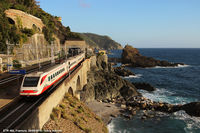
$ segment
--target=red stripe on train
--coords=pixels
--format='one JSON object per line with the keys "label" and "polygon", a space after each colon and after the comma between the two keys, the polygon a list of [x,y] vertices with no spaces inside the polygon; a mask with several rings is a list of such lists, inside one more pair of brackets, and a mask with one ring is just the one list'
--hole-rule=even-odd
{"label": "red stripe on train", "polygon": [[[55,83],[59,80],[65,75],[69,73],[67,72],[65,73],[51,84],[43,88],[42,92],[40,94],[32,95],[28,95],[31,96],[37,96],[41,94],[49,88]],[[81,62],[85,59],[82,59],[79,63],[70,69],[71,70],[75,67]],[[24,92],[24,91],[21,93],[37,93],[35,92]]]}

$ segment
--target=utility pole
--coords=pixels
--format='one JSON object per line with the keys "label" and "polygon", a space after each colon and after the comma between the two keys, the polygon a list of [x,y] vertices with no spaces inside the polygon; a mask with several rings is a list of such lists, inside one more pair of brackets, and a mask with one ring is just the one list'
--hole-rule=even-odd
{"label": "utility pole", "polygon": [[54,64],[55,63],[54,56],[54,41],[51,41],[51,63]]}
{"label": "utility pole", "polygon": [[9,42],[7,41],[6,40],[7,50],[7,70],[9,73],[9,64],[10,66],[9,62],[10,64],[9,60],[10,48]]}
{"label": "utility pole", "polygon": [[35,48],[37,55],[37,57],[38,67],[39,72],[41,67],[40,61],[40,59],[39,50],[40,50],[38,46]]}
{"label": "utility pole", "polygon": [[[10,57],[10,50],[11,46],[14,47],[15,45],[15,44],[10,44],[8,40],[6,41],[7,49],[7,70],[9,73],[10,67],[11,66],[13,66],[13,62],[9,62],[11,61],[9,57]],[[19,46],[19,44],[16,44],[17,45],[15,46]]]}
{"label": "utility pole", "polygon": [[9,41],[6,41],[7,49],[7,70],[9,73],[10,67],[11,66],[14,64],[11,62],[10,61],[10,57],[9,59],[10,53],[10,46],[14,46],[14,44],[10,44]]}

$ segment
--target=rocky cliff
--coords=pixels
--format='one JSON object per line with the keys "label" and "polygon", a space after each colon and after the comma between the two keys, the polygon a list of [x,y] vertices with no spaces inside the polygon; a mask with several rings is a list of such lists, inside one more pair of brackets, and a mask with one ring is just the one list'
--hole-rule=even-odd
{"label": "rocky cliff", "polygon": [[118,43],[111,39],[110,37],[106,36],[99,35],[91,33],[80,33],[80,36],[85,40],[88,45],[94,48],[101,49],[109,50],[114,49],[122,49],[122,48],[121,44]]}
{"label": "rocky cliff", "polygon": [[96,61],[96,66],[93,66],[93,69],[89,72],[88,73],[88,84],[84,86],[83,91],[81,95],[81,100],[86,102],[94,100],[101,100],[112,99],[117,97],[121,97],[125,99],[128,99],[134,96],[140,95],[137,91],[134,85],[127,81],[123,79],[115,73],[110,64],[107,63],[107,56],[105,55],[98,55]]}
{"label": "rocky cliff", "polygon": [[133,67],[150,67],[161,66],[166,67],[173,66],[171,67],[178,66],[179,64],[183,65],[183,63],[171,63],[167,61],[163,61],[157,60],[151,57],[147,57],[140,54],[138,50],[138,49],[131,47],[133,46],[127,45],[126,45],[123,50],[121,60],[123,64],[126,64]]}

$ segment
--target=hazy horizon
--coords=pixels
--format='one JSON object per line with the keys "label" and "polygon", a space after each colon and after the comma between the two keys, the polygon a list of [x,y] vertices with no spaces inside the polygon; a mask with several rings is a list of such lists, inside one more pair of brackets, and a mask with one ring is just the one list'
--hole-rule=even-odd
{"label": "hazy horizon", "polygon": [[38,0],[42,9],[51,14],[57,16],[61,16],[63,25],[70,26],[71,30],[75,32],[86,32],[98,34],[103,35],[107,35],[124,46],[128,43],[128,44],[138,48],[200,48],[200,17],[198,17],[200,12],[200,7],[199,9],[200,1],[198,0],[167,0],[163,1],[155,0],[128,0],[124,1],[116,0],[73,0],[74,1],[66,0],[59,0],[59,3],[52,0]]}

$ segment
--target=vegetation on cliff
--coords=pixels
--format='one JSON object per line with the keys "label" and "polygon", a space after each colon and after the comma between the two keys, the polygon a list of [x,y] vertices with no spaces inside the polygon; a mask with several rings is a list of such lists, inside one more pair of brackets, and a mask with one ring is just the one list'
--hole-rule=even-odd
{"label": "vegetation on cliff", "polygon": [[45,36],[45,38],[50,44],[54,39],[53,34],[57,34],[55,35],[60,39],[61,43],[64,43],[66,39],[73,40],[82,40],[82,39],[79,35],[79,34],[71,32],[70,28],[68,27],[64,27],[60,21],[58,21],[58,17],[55,16],[55,17],[47,13],[41,9],[36,0],[1,0],[0,3],[0,51],[5,51],[6,49],[6,42],[7,40],[11,42],[12,43],[16,44],[21,42],[22,43],[27,41],[27,37],[32,36],[34,33],[34,29],[23,29],[22,26],[18,26],[10,23],[4,12],[8,9],[15,9],[23,11],[39,18],[40,18],[45,25],[44,29],[43,27],[43,32]]}
{"label": "vegetation on cliff", "polygon": [[89,46],[97,48],[109,50],[112,49],[122,49],[122,48],[121,44],[118,43],[111,39],[110,37],[106,36],[99,35],[91,33],[80,33],[80,35],[86,42]]}
{"label": "vegetation on cliff", "polygon": [[[14,25],[10,23],[8,19],[5,15],[4,11],[11,8],[18,8],[20,7],[18,3],[18,1],[12,0],[1,0],[0,3],[0,51],[5,51],[6,49],[6,41],[8,41],[15,44],[18,43],[22,43],[26,41],[27,41],[27,37],[32,36],[34,33],[34,31],[30,29],[22,28],[20,21],[20,18],[19,21],[18,19],[19,23],[18,25]],[[26,2],[27,5],[31,4],[30,3],[30,1],[28,0]]]}

